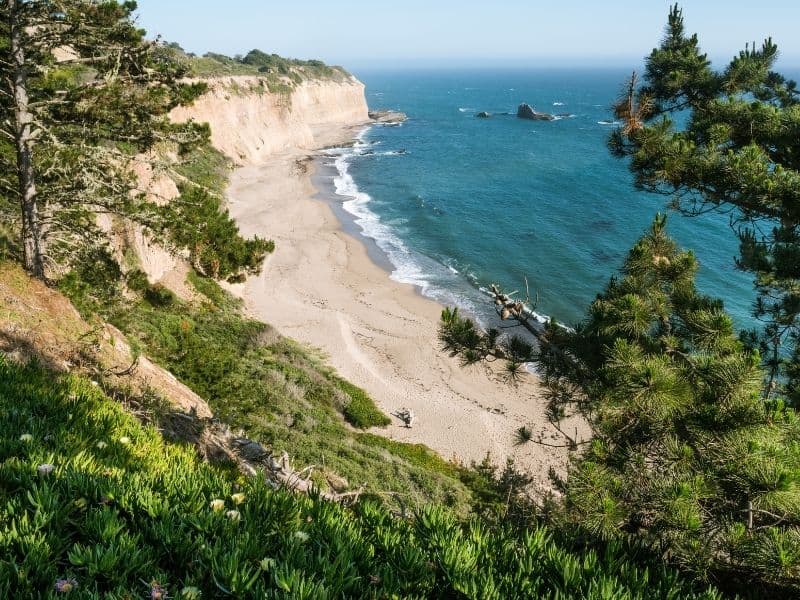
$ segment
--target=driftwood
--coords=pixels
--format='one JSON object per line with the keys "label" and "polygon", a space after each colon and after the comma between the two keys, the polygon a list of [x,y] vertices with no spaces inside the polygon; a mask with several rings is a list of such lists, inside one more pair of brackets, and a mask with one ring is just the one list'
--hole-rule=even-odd
{"label": "driftwood", "polygon": [[416,418],[415,413],[410,409],[405,408],[401,408],[401,409],[390,414],[402,420],[407,428],[412,428],[414,422]]}
{"label": "driftwood", "polygon": [[343,503],[355,503],[364,491],[365,487],[361,486],[356,490],[342,493],[320,491],[315,483],[310,478],[316,466],[312,465],[306,467],[299,471],[293,468],[288,454],[284,451],[280,457],[276,457],[257,442],[244,438],[230,436],[229,432],[224,432],[221,439],[217,438],[218,443],[229,451],[227,456],[236,462],[241,470],[249,476],[257,476],[259,467],[263,468],[267,483],[275,489],[284,488],[295,492],[308,494],[316,491],[325,500]]}
{"label": "driftwood", "polygon": [[527,279],[525,279],[526,289],[526,296],[525,300],[520,300],[514,299],[514,295],[518,293],[517,291],[506,294],[501,291],[498,285],[494,284],[490,286],[494,304],[497,313],[503,321],[513,320],[526,329],[538,339],[541,334],[542,327],[540,323],[537,319],[534,311],[538,302],[538,297],[535,301],[531,302]]}
{"label": "driftwood", "polygon": [[[235,434],[224,424],[212,418],[199,418],[194,415],[183,413],[177,413],[172,420],[171,437],[193,442],[206,460],[231,462],[236,465],[242,473],[248,476],[259,476],[260,471],[273,489],[284,488],[295,492],[308,494],[315,493],[321,498],[330,501],[350,504],[355,503],[364,492],[364,485],[350,492],[321,491],[315,482],[311,480],[311,475],[316,467],[312,464],[298,471],[292,466],[288,453],[284,452],[278,457],[257,442]],[[180,427],[176,427],[178,419],[184,424]]]}

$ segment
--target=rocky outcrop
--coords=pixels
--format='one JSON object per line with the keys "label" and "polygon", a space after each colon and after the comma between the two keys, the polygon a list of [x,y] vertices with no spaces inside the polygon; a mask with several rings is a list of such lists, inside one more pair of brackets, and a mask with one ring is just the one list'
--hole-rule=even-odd
{"label": "rocky outcrop", "polygon": [[365,123],[369,120],[363,84],[353,77],[342,80],[309,80],[285,89],[271,91],[265,79],[251,76],[237,76],[206,80],[209,89],[190,106],[175,108],[170,115],[174,122],[196,121],[210,123],[212,145],[239,165],[257,164],[280,152],[292,149],[310,150],[326,146],[330,141],[326,138],[338,127],[343,129]]}
{"label": "rocky outcrop", "polygon": [[555,116],[551,114],[535,111],[531,106],[526,103],[523,103],[518,106],[517,117],[519,118],[531,120],[535,120],[550,121],[555,120]]}
{"label": "rocky outcrop", "polygon": [[475,116],[478,118],[490,118],[491,116],[492,115],[488,112],[486,111],[477,112]]}
{"label": "rocky outcrop", "polygon": [[387,124],[391,125],[401,123],[407,120],[407,115],[401,112],[389,110],[381,110],[377,111],[371,111],[368,115],[370,119],[377,123]]}

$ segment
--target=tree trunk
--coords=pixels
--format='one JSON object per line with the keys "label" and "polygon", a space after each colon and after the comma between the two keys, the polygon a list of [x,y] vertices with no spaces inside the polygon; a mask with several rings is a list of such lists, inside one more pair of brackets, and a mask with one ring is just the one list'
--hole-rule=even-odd
{"label": "tree trunk", "polygon": [[21,21],[20,14],[24,9],[22,0],[6,0],[9,21],[13,95],[15,108],[14,113],[14,127],[17,158],[17,171],[22,221],[22,237],[25,269],[31,274],[37,277],[44,277],[43,253],[42,248],[43,244],[33,165],[33,116],[29,107],[25,54],[23,45],[24,25]]}

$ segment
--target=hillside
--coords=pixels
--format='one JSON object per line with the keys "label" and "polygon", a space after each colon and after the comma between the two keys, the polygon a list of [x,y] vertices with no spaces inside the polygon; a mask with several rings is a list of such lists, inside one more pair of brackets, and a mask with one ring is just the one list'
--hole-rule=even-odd
{"label": "hillside", "polygon": [[201,463],[190,448],[166,443],[155,429],[142,426],[88,381],[74,376],[56,376],[38,366],[19,367],[0,359],[0,518],[5,532],[0,538],[0,596],[8,598],[34,597],[49,589],[83,598],[101,597],[204,598],[332,598],[443,597],[520,598],[543,597],[621,598],[715,598],[714,593],[694,593],[671,573],[632,566],[617,550],[572,552],[555,542],[546,528],[534,528],[519,536],[503,529],[493,532],[477,521],[462,524],[444,508],[428,507],[411,520],[396,518],[369,501],[350,509],[316,498],[274,490],[262,476],[243,478],[234,471]]}
{"label": "hillside", "polygon": [[[771,40],[740,53],[723,71],[714,71],[693,36],[686,37],[680,8],[671,8],[664,42],[648,57],[643,83],[634,73],[613,112],[619,125],[606,141],[615,157],[628,158],[637,183],[650,191],[684,190],[698,201],[739,209],[744,226],[776,221],[772,234],[741,228],[738,267],[757,275],[755,314],[767,322],[763,331],[739,332],[721,300],[701,290],[697,255],[670,238],[666,215],[658,213],[574,327],[537,317],[531,296],[489,285],[499,327],[486,329],[458,308],[442,306],[387,272],[340,212],[374,201],[354,156],[372,157],[380,181],[391,185],[388,166],[423,159],[419,179],[433,175],[416,134],[433,122],[423,111],[393,123],[368,112],[364,85],[342,68],[253,50],[242,56],[192,55],[176,45],[149,40],[136,19],[137,3],[66,0],[57,4],[11,0],[0,8],[0,330],[0,598],[173,599],[231,598],[653,599],[793,598],[800,587],[800,367],[799,236],[793,198],[800,197],[795,144],[784,133],[800,116],[796,84],[769,70],[778,52]],[[446,166],[441,182],[452,196],[459,175],[451,167],[465,136],[456,128],[429,144]],[[483,218],[479,230],[449,202],[456,227],[437,226],[433,235],[452,235],[478,249],[493,239]],[[441,213],[409,196],[414,186],[394,185],[387,198],[441,224]],[[409,150],[388,150],[383,125],[409,137]],[[469,194],[480,200],[491,178],[480,164]],[[476,130],[499,122],[472,118],[463,107],[458,120]],[[484,209],[512,216],[506,203],[483,200]],[[354,210],[355,226],[368,224],[371,214]],[[457,113],[449,91],[441,110]],[[401,223],[381,216],[380,227]]]}

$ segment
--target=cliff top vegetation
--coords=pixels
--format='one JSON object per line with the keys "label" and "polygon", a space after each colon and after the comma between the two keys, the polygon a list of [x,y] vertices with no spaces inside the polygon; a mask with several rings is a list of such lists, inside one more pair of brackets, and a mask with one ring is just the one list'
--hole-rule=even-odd
{"label": "cliff top vegetation", "polygon": [[268,79],[290,84],[298,84],[306,80],[330,79],[339,81],[351,76],[346,70],[338,66],[330,66],[319,60],[304,60],[282,57],[274,53],[270,54],[256,48],[245,54],[232,57],[222,54],[209,52],[201,56],[187,52],[178,44],[173,42],[164,45],[163,50],[171,60],[177,62],[195,77],[210,78],[239,75],[264,77]]}

